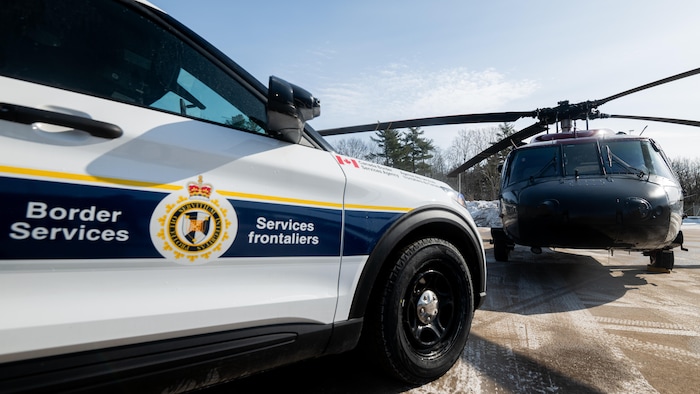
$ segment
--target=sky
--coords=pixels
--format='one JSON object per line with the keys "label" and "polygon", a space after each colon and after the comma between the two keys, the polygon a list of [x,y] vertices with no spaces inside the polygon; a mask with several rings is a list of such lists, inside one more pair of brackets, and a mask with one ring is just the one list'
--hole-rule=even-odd
{"label": "sky", "polygon": [[[396,0],[310,1],[150,0],[206,39],[265,84],[271,74],[311,91],[321,102],[321,116],[308,122],[317,130],[321,129],[432,116],[508,111],[526,111],[555,106],[560,101],[578,102],[605,98],[620,92],[676,74],[700,67],[700,1],[600,0],[567,2],[550,0],[434,1]],[[700,74],[615,100],[600,107],[603,113],[700,120]],[[608,128],[653,137],[671,158],[700,159],[700,128],[645,121],[603,119],[590,122],[590,128]],[[425,135],[441,148],[447,148],[461,130],[492,128],[498,124],[470,124],[423,128]],[[515,122],[516,131],[536,122],[530,117]],[[577,121],[577,128],[586,129],[585,121]],[[346,137],[328,137],[331,143]]]}

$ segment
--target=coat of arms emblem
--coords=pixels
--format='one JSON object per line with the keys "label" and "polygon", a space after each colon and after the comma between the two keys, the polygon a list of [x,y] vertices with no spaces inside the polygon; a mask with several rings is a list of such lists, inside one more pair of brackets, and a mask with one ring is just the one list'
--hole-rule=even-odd
{"label": "coat of arms emblem", "polygon": [[187,183],[186,192],[174,193],[163,199],[154,212],[151,221],[151,237],[154,244],[164,257],[173,258],[177,262],[203,264],[222,255],[231,245],[235,236],[237,228],[237,220],[235,212],[230,203],[223,197],[217,198],[213,186],[203,182],[203,177],[199,176],[197,182]]}

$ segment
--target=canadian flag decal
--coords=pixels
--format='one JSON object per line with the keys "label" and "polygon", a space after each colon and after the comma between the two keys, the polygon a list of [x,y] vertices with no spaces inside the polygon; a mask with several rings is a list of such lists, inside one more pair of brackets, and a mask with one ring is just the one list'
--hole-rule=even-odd
{"label": "canadian flag decal", "polygon": [[352,165],[356,168],[359,168],[359,166],[356,160],[354,159],[346,158],[339,155],[336,155],[337,161],[342,165]]}

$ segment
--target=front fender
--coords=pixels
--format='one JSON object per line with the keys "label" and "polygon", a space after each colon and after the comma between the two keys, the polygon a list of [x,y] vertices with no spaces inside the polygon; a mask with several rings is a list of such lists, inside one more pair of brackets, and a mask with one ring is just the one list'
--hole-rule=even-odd
{"label": "front fender", "polygon": [[486,293],[486,271],[485,256],[481,237],[472,221],[468,220],[460,214],[444,206],[426,206],[409,212],[394,223],[384,234],[371,252],[359,280],[352,302],[349,318],[356,318],[363,317],[372,294],[375,284],[383,280],[396,260],[398,252],[406,245],[420,238],[431,236],[441,238],[453,243],[462,253],[470,268],[474,287],[475,300],[474,304],[477,309],[482,303]]}

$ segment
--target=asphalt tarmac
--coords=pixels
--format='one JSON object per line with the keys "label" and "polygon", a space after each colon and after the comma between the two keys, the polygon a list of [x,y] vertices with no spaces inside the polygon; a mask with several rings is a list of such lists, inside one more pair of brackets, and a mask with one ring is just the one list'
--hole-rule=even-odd
{"label": "asphalt tarmac", "polygon": [[700,393],[700,225],[684,226],[686,252],[675,249],[675,269],[669,274],[647,272],[648,258],[638,253],[579,250],[545,250],[537,256],[524,247],[517,247],[506,264],[493,260],[489,229],[482,229],[488,260],[488,295],[485,304],[475,314],[469,341],[459,362],[442,378],[421,387],[404,386],[386,378],[354,354],[335,356],[301,363],[251,377],[207,391],[211,393],[297,392],[314,393],[685,393]]}

